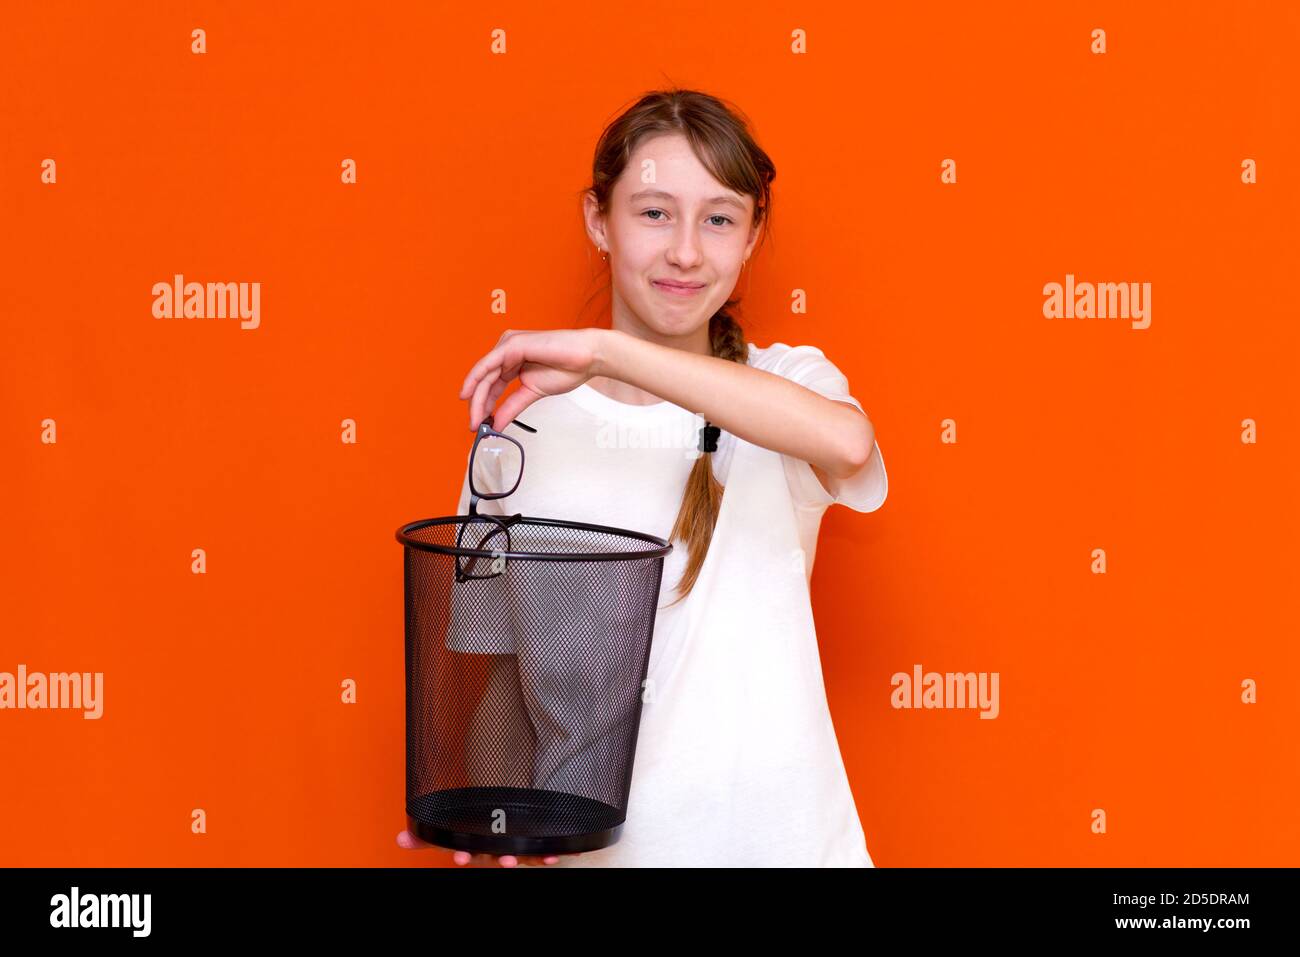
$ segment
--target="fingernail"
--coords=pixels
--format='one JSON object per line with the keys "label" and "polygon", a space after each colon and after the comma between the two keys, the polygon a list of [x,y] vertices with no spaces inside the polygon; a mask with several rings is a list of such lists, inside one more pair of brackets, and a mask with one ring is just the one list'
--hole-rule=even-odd
{"label": "fingernail", "polygon": [[512,855],[505,855],[500,858],[501,865],[507,867],[514,867],[518,864],[516,857]]}
{"label": "fingernail", "polygon": [[463,865],[469,863],[471,855],[467,852],[463,851],[457,851],[453,854],[453,858],[456,864]]}
{"label": "fingernail", "polygon": [[552,864],[558,862],[558,857],[554,856],[549,856],[543,859],[546,864]]}

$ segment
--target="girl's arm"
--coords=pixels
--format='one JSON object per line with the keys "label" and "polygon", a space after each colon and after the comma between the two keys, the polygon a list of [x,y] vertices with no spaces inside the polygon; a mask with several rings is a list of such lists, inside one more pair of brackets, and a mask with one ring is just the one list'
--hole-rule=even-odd
{"label": "girl's arm", "polygon": [[778,375],[736,362],[665,346],[610,329],[597,329],[592,374],[624,381],[705,417],[709,422],[749,442],[808,462],[823,485],[833,493],[836,480],[848,479],[867,465],[874,447],[874,429],[867,415],[846,403],[834,401]]}
{"label": "girl's arm", "polygon": [[[868,417],[852,405],[830,399],[785,377],[741,363],[660,345],[614,329],[590,328],[552,330],[506,330],[495,347],[473,365],[458,394],[469,401],[469,429],[474,430],[485,415],[492,414],[494,427],[500,429],[541,397],[568,392],[596,375],[624,381],[693,412],[746,441],[808,462],[823,485],[834,495],[836,483],[852,478],[869,465],[874,448],[874,429]],[[521,387],[497,404],[507,388],[518,377]]]}

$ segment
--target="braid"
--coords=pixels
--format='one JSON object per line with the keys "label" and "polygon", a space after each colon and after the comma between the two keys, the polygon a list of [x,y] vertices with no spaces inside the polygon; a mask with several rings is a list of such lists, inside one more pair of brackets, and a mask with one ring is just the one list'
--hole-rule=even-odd
{"label": "braid", "polygon": [[[678,587],[679,595],[670,605],[681,601],[693,588],[708,550],[721,505],[724,488],[714,476],[711,455],[706,452],[698,457],[688,477],[683,502],[670,537],[686,542],[689,556]],[[748,364],[748,345],[742,328],[725,306],[710,318],[709,327],[711,349],[714,356],[744,364]]]}
{"label": "braid", "polygon": [[710,320],[710,340],[714,356],[732,361],[747,363],[748,357],[747,343],[742,328],[725,307],[717,312]]}

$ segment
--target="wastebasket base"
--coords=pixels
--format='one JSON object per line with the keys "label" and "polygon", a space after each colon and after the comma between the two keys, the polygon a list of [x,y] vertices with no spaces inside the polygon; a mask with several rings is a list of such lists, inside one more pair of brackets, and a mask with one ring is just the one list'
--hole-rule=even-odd
{"label": "wastebasket base", "polygon": [[[576,853],[595,850],[614,844],[622,834],[624,815],[615,807],[578,795],[540,789],[508,787],[463,787],[424,794],[407,803],[413,833],[426,842],[451,849],[490,854],[537,855]],[[504,821],[507,833],[493,833],[491,829],[495,820]]]}

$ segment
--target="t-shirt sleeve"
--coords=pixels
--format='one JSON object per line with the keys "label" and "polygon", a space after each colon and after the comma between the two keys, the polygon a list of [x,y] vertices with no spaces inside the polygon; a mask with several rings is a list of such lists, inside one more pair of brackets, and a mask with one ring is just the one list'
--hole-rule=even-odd
{"label": "t-shirt sleeve", "polygon": [[[849,479],[831,480],[835,495],[822,485],[808,462],[789,455],[783,455],[786,474],[795,503],[801,507],[823,507],[838,503],[861,512],[870,512],[880,508],[887,495],[887,475],[877,439],[867,464]],[[772,371],[830,399],[852,405],[865,415],[864,406],[851,394],[847,378],[816,346],[803,345],[788,348],[779,358]]]}

